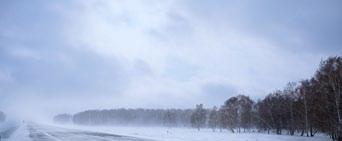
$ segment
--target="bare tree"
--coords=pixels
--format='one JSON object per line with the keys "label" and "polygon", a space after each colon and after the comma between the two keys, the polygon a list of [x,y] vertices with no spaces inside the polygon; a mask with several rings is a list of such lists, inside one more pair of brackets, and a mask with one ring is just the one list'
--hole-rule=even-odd
{"label": "bare tree", "polygon": [[196,108],[191,116],[191,122],[192,126],[197,128],[199,132],[200,128],[204,127],[206,120],[206,111],[203,107],[203,104],[198,104],[200,105],[196,105]]}
{"label": "bare tree", "polygon": [[209,114],[208,125],[213,131],[214,133],[215,131],[215,130],[219,125],[219,111],[218,111],[216,106],[214,106],[212,110],[211,110]]}

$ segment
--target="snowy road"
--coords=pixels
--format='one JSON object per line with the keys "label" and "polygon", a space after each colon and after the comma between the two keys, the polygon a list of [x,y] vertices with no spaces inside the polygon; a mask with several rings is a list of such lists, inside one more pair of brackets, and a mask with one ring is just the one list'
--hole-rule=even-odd
{"label": "snowy road", "polygon": [[32,124],[28,124],[24,126],[26,126],[26,130],[28,134],[28,140],[37,141],[153,141],[149,139],[146,139],[132,137],[112,134],[99,132],[89,131],[74,129],[63,128],[59,127],[42,125]]}
{"label": "snowy road", "polygon": [[10,136],[8,139],[4,138],[0,141],[331,141],[326,135],[318,135],[314,137],[307,137],[295,136],[281,135],[257,133],[254,132],[250,133],[244,133],[234,134],[228,131],[216,132],[212,132],[211,129],[203,129],[200,131],[190,128],[177,128],[155,127],[111,127],[105,126],[101,127],[95,126],[69,126],[51,125],[28,123],[23,123],[18,126],[8,126],[14,128],[9,128],[3,132],[0,132],[3,136]]}

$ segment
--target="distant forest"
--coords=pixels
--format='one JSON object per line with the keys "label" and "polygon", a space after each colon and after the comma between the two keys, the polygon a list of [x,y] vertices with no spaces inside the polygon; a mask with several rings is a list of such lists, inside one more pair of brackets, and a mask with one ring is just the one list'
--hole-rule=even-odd
{"label": "distant forest", "polygon": [[90,110],[78,113],[74,115],[64,114],[58,115],[54,117],[54,121],[61,123],[72,123],[82,125],[130,125],[153,126],[184,127],[193,127],[199,130],[202,128],[211,128],[213,131],[227,129],[233,133],[240,132],[258,132],[304,136],[311,137],[318,133],[326,133],[334,140],[342,140],[342,107],[341,103],[342,83],[342,58],[339,56],[335,57],[331,57],[321,62],[319,67],[313,77],[299,82],[291,82],[286,85],[284,89],[275,91],[269,94],[263,99],[256,101],[251,100],[248,96],[240,95],[227,99],[221,107],[204,108],[203,104],[199,104],[193,109],[123,109],[101,110]]}

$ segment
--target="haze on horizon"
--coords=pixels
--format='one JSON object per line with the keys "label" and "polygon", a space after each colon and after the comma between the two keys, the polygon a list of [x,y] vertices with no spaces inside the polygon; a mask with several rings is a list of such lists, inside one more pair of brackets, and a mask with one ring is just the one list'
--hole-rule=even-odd
{"label": "haze on horizon", "polygon": [[0,109],[13,115],[31,115],[36,112],[40,116],[50,116],[62,112],[72,113],[88,109],[135,108],[193,108],[195,104],[202,103],[207,107],[218,106],[231,96],[242,94],[248,95],[254,100],[262,98],[271,92],[284,87],[288,82],[297,81],[311,77],[317,68],[321,60],[328,57],[342,54],[342,17],[341,0],[323,1],[296,0],[280,1],[265,0],[261,1],[220,0],[215,2],[201,0],[179,1],[156,1],[152,0],[134,1],[103,1],[91,0],[61,1],[47,1],[39,0],[27,1],[5,0],[0,2]]}

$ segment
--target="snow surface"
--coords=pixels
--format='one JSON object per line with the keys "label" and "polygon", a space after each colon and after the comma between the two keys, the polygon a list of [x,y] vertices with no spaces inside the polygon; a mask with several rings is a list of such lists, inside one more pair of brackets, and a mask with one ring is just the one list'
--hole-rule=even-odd
{"label": "snow surface", "polygon": [[9,140],[5,140],[8,141],[153,141],[150,139],[140,138],[128,136],[123,136],[115,134],[109,133],[104,133],[96,131],[92,131],[80,129],[76,129],[46,125],[37,124],[33,123],[30,123],[26,124],[22,124]]}
{"label": "snow surface", "polygon": [[31,139],[29,137],[29,133],[27,129],[27,125],[25,124],[21,124],[18,129],[14,132],[8,140],[9,141],[31,141]]}
{"label": "snow surface", "polygon": [[312,137],[293,136],[285,135],[266,134],[260,133],[232,133],[226,130],[221,132],[218,131],[214,132],[210,129],[203,129],[199,131],[197,129],[189,128],[177,128],[155,127],[96,127],[88,127],[78,126],[76,127],[74,126],[70,128],[75,128],[88,130],[101,132],[119,134],[117,135],[131,136],[151,139],[163,141],[331,141],[327,136],[323,135]]}
{"label": "snow surface", "polygon": [[[9,141],[79,141],[83,141],[87,140],[91,141],[104,140],[109,141],[113,140],[113,141],[117,140],[136,141],[136,140],[143,141],[153,140],[160,141],[331,141],[327,136],[323,135],[312,137],[291,136],[287,135],[264,134],[262,133],[232,133],[226,130],[221,132],[217,131],[213,133],[211,129],[201,129],[201,131],[191,128],[177,128],[155,127],[131,127],[97,126],[86,126],[62,125],[50,125],[34,124],[22,123],[16,131],[12,135],[8,140]],[[36,138],[30,138],[30,134],[32,136],[32,130],[28,130],[34,128],[34,132],[40,135]],[[101,137],[101,134],[106,135]],[[44,136],[44,138],[40,138]],[[109,136],[114,135],[111,137]]]}

